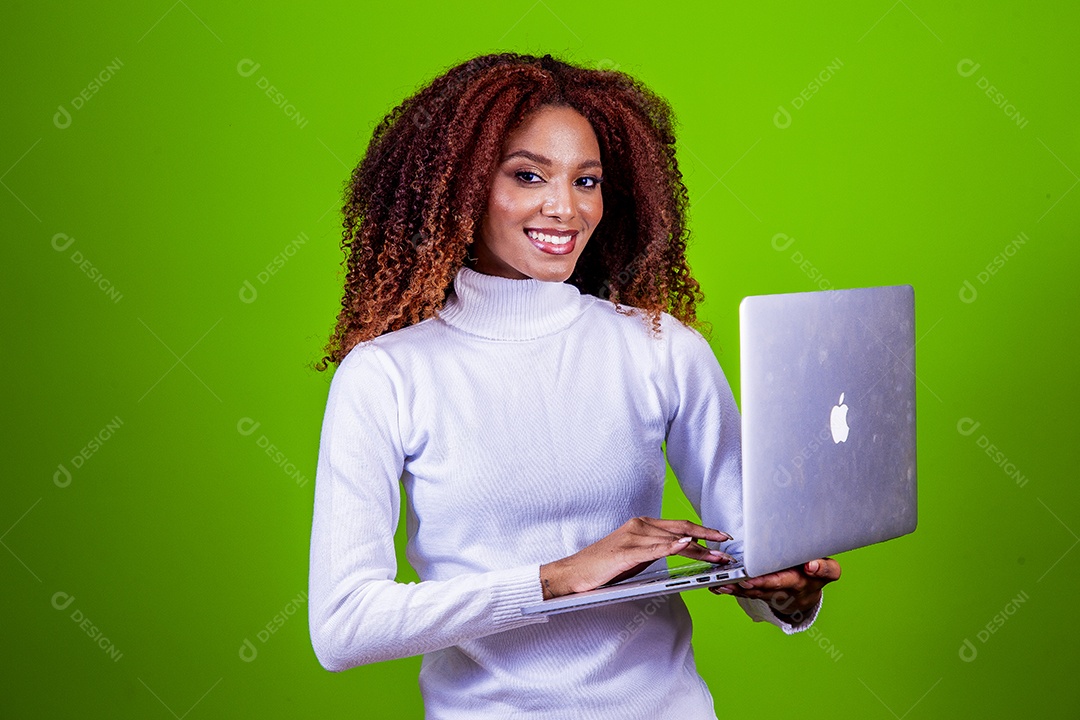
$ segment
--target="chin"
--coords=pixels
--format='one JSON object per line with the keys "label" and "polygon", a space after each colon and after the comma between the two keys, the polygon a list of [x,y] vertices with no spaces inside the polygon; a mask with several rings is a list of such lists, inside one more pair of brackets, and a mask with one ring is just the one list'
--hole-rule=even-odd
{"label": "chin", "polygon": [[553,282],[565,282],[573,273],[575,264],[571,263],[563,268],[557,268],[551,267],[540,269],[536,269],[534,272],[526,273],[531,277],[538,280]]}

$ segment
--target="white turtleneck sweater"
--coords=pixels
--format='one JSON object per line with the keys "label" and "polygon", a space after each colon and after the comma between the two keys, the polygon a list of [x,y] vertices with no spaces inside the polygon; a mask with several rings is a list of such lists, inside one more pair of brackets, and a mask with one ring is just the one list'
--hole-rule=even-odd
{"label": "white turtleneck sweater", "polygon": [[[613,604],[549,617],[521,616],[520,608],[542,601],[539,567],[582,550],[636,516],[660,517],[666,459],[703,524],[729,533],[736,539],[720,547],[731,552],[742,552],[740,420],[728,383],[705,338],[665,312],[660,339],[651,337],[640,310],[629,316],[616,312],[614,305],[564,283],[490,276],[462,266],[440,315],[358,345],[342,360],[331,382],[319,448],[310,557],[309,624],[315,655],[326,669],[339,672],[359,665],[423,654],[420,684],[429,720],[493,718],[714,719],[712,696],[695,668],[689,613],[680,595]],[[407,557],[422,582],[398,583],[394,538],[401,500],[407,502]],[[735,598],[751,618],[771,622],[790,634],[810,627],[821,603],[797,627],[779,620],[764,601]]]}

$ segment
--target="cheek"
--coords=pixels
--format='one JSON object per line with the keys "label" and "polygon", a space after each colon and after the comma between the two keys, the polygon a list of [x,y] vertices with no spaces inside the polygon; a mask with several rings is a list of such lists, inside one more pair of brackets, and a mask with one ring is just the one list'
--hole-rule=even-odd
{"label": "cheek", "polygon": [[587,215],[594,227],[600,220],[603,214],[603,202],[602,197],[598,195],[595,199],[582,206],[583,213]]}
{"label": "cheek", "polygon": [[497,186],[492,191],[489,201],[489,211],[495,224],[509,223],[517,224],[523,215],[528,216],[532,211],[531,205],[533,201],[528,194],[512,187]]}

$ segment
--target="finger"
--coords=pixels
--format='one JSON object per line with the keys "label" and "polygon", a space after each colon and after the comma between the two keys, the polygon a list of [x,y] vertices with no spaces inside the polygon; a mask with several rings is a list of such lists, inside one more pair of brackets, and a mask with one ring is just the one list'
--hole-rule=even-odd
{"label": "finger", "polygon": [[730,541],[734,538],[728,533],[699,525],[686,520],[672,520],[656,518],[639,518],[647,523],[668,532],[682,536],[689,535],[695,538],[720,542]]}
{"label": "finger", "polygon": [[734,596],[753,599],[767,599],[767,597],[777,591],[763,590],[755,588],[746,589],[737,584],[723,586],[730,590],[725,594],[730,594]]}
{"label": "finger", "polygon": [[805,563],[804,568],[805,573],[809,576],[821,579],[830,582],[839,579],[841,574],[841,568],[838,562],[831,558],[821,558]]}
{"label": "finger", "polygon": [[639,549],[644,552],[634,553],[639,556],[641,560],[657,560],[661,558],[684,553],[688,547],[694,545],[692,536],[684,536],[671,539],[658,539],[657,541],[645,544]]}
{"label": "finger", "polygon": [[718,563],[725,564],[734,562],[734,558],[728,554],[718,550],[713,550],[702,546],[696,543],[689,543],[676,554],[692,559],[714,563]]}
{"label": "finger", "polygon": [[[659,521],[653,518],[638,517],[627,522],[624,535],[623,558],[625,563],[634,564],[654,561],[667,556],[680,555],[693,559],[717,563],[730,563],[735,559],[723,552],[704,547],[694,542],[695,536],[694,532],[683,533],[672,533],[670,529],[679,529],[688,525],[692,531],[694,528],[709,529],[690,523],[683,524],[683,521]],[[726,534],[715,531],[708,532],[728,538]]]}
{"label": "finger", "polygon": [[[654,542],[637,541],[609,551],[591,546],[583,552],[582,556],[599,565],[612,566],[615,574],[622,573],[636,574],[655,561],[679,553],[693,540],[688,536],[671,540],[667,538]],[[614,574],[608,573],[605,579],[610,579]]]}
{"label": "finger", "polygon": [[646,542],[637,548],[640,552],[634,552],[635,548],[629,548],[636,557],[640,555],[641,559],[658,559],[679,553],[692,543],[693,538],[689,536],[677,537],[673,539],[669,535],[664,538],[651,538],[652,542]]}
{"label": "finger", "polygon": [[747,579],[740,582],[739,586],[746,589],[752,588],[762,590],[790,589],[800,587],[805,581],[797,570],[789,568],[765,575]]}
{"label": "finger", "polygon": [[668,556],[679,555],[694,560],[723,564],[734,562],[734,558],[725,553],[707,548],[693,542],[693,538],[688,535],[670,540],[662,540],[658,542],[652,542],[632,548],[628,548],[627,560],[635,563],[642,562],[650,562]]}

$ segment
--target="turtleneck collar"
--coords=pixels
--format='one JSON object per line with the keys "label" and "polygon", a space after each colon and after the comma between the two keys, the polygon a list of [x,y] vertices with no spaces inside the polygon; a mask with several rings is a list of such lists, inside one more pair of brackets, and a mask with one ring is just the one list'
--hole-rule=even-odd
{"label": "turtleneck collar", "polygon": [[554,333],[570,325],[585,309],[585,298],[573,284],[538,280],[533,278],[513,279],[478,272],[464,265],[458,271],[453,281],[454,292],[447,299],[437,316],[445,322],[468,333],[489,339],[500,340],[527,340]]}

